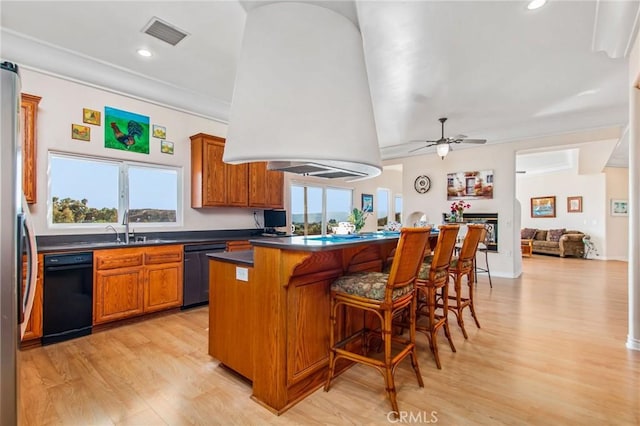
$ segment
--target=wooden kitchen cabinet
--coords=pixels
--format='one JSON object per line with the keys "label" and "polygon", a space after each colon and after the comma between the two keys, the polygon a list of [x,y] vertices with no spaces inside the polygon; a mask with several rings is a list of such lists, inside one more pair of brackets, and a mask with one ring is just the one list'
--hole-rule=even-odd
{"label": "wooden kitchen cabinet", "polygon": [[143,284],[144,276],[142,267],[135,267],[133,268],[121,268],[96,272],[94,283],[94,302],[93,323],[98,324],[143,314]]}
{"label": "wooden kitchen cabinet", "polygon": [[182,302],[182,285],[183,271],[182,258],[183,248],[180,244],[179,245],[162,246],[131,248],[120,248],[94,251],[94,298],[93,321],[94,325],[113,321],[180,306]]}
{"label": "wooden kitchen cabinet", "polygon": [[[42,320],[43,310],[43,254],[38,254],[38,262],[36,286],[33,305],[30,317],[26,327],[24,336],[22,338],[22,342],[26,342],[34,339],[41,338],[43,334],[43,324]],[[23,281],[22,285],[23,291],[25,290],[26,280],[26,261],[23,261]]]}
{"label": "wooden kitchen cabinet", "polygon": [[154,247],[145,254],[145,263],[146,267],[145,278],[144,303],[144,312],[152,312],[176,307],[182,305],[183,291],[183,252],[182,247],[175,248],[172,246],[165,246],[161,247]]}
{"label": "wooden kitchen cabinet", "polygon": [[31,204],[36,203],[37,199],[36,184],[37,186],[36,141],[37,115],[38,107],[41,97],[24,93],[21,93],[21,123],[22,145],[23,166],[22,187],[27,203]]}
{"label": "wooden kitchen cabinet", "polygon": [[233,206],[238,207],[283,208],[284,202],[283,196],[284,176],[283,172],[267,170],[267,162],[259,162],[237,165],[226,164],[222,160],[225,144],[225,139],[200,133],[191,137],[191,192],[192,208]]}
{"label": "wooden kitchen cabinet", "polygon": [[199,133],[191,137],[191,203],[193,208],[231,206],[248,207],[248,168],[247,164],[237,165],[229,165],[222,161],[225,143],[225,139],[207,134]]}
{"label": "wooden kitchen cabinet", "polygon": [[143,294],[144,278],[143,255],[142,248],[125,248],[121,249],[102,250],[94,251],[94,290],[93,325],[143,314]]}
{"label": "wooden kitchen cabinet", "polygon": [[284,173],[279,171],[274,171],[268,170],[266,162],[249,163],[249,207],[274,208],[279,209],[283,208],[284,202],[283,197]]}

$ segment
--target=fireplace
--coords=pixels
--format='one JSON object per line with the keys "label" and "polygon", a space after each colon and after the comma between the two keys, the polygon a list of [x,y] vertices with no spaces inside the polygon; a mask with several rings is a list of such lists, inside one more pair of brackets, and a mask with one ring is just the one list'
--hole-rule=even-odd
{"label": "fireplace", "polygon": [[[488,233],[487,238],[487,245],[488,251],[498,252],[498,213],[464,213],[463,217],[464,221],[463,223],[484,223]],[[449,214],[443,212],[443,218],[445,222],[449,215]]]}

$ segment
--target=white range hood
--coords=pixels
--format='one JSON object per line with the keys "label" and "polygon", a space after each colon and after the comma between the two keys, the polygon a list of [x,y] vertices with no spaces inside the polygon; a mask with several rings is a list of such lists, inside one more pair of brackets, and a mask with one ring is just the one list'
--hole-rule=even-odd
{"label": "white range hood", "polygon": [[271,3],[252,9],[248,12],[241,53],[238,65],[223,161],[234,164],[268,160],[270,169],[330,178],[361,179],[380,175],[382,168],[360,32],[351,21],[336,12],[316,5],[297,3]]}

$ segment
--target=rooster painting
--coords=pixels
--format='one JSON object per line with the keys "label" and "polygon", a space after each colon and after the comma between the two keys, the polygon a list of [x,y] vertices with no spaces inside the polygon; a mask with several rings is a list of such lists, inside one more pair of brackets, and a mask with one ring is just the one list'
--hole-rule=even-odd
{"label": "rooster painting", "polygon": [[149,117],[135,113],[105,106],[104,131],[104,143],[106,148],[122,150],[138,153],[149,154],[150,124]]}
{"label": "rooster painting", "polygon": [[143,129],[141,125],[135,121],[129,120],[127,127],[127,134],[124,134],[119,128],[115,122],[111,122],[110,125],[113,131],[115,137],[117,141],[125,145],[126,149],[129,149],[136,142],[135,138],[143,135]]}

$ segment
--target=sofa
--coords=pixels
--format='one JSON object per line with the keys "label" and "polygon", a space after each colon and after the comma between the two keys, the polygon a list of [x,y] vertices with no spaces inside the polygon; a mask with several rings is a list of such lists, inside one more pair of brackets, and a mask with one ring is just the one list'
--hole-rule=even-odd
{"label": "sofa", "polygon": [[541,229],[525,228],[521,230],[521,239],[532,239],[532,253],[556,255],[563,257],[570,256],[583,257],[585,249],[584,245],[583,238],[588,237],[585,233],[576,230],[556,229],[551,229],[547,230]]}

